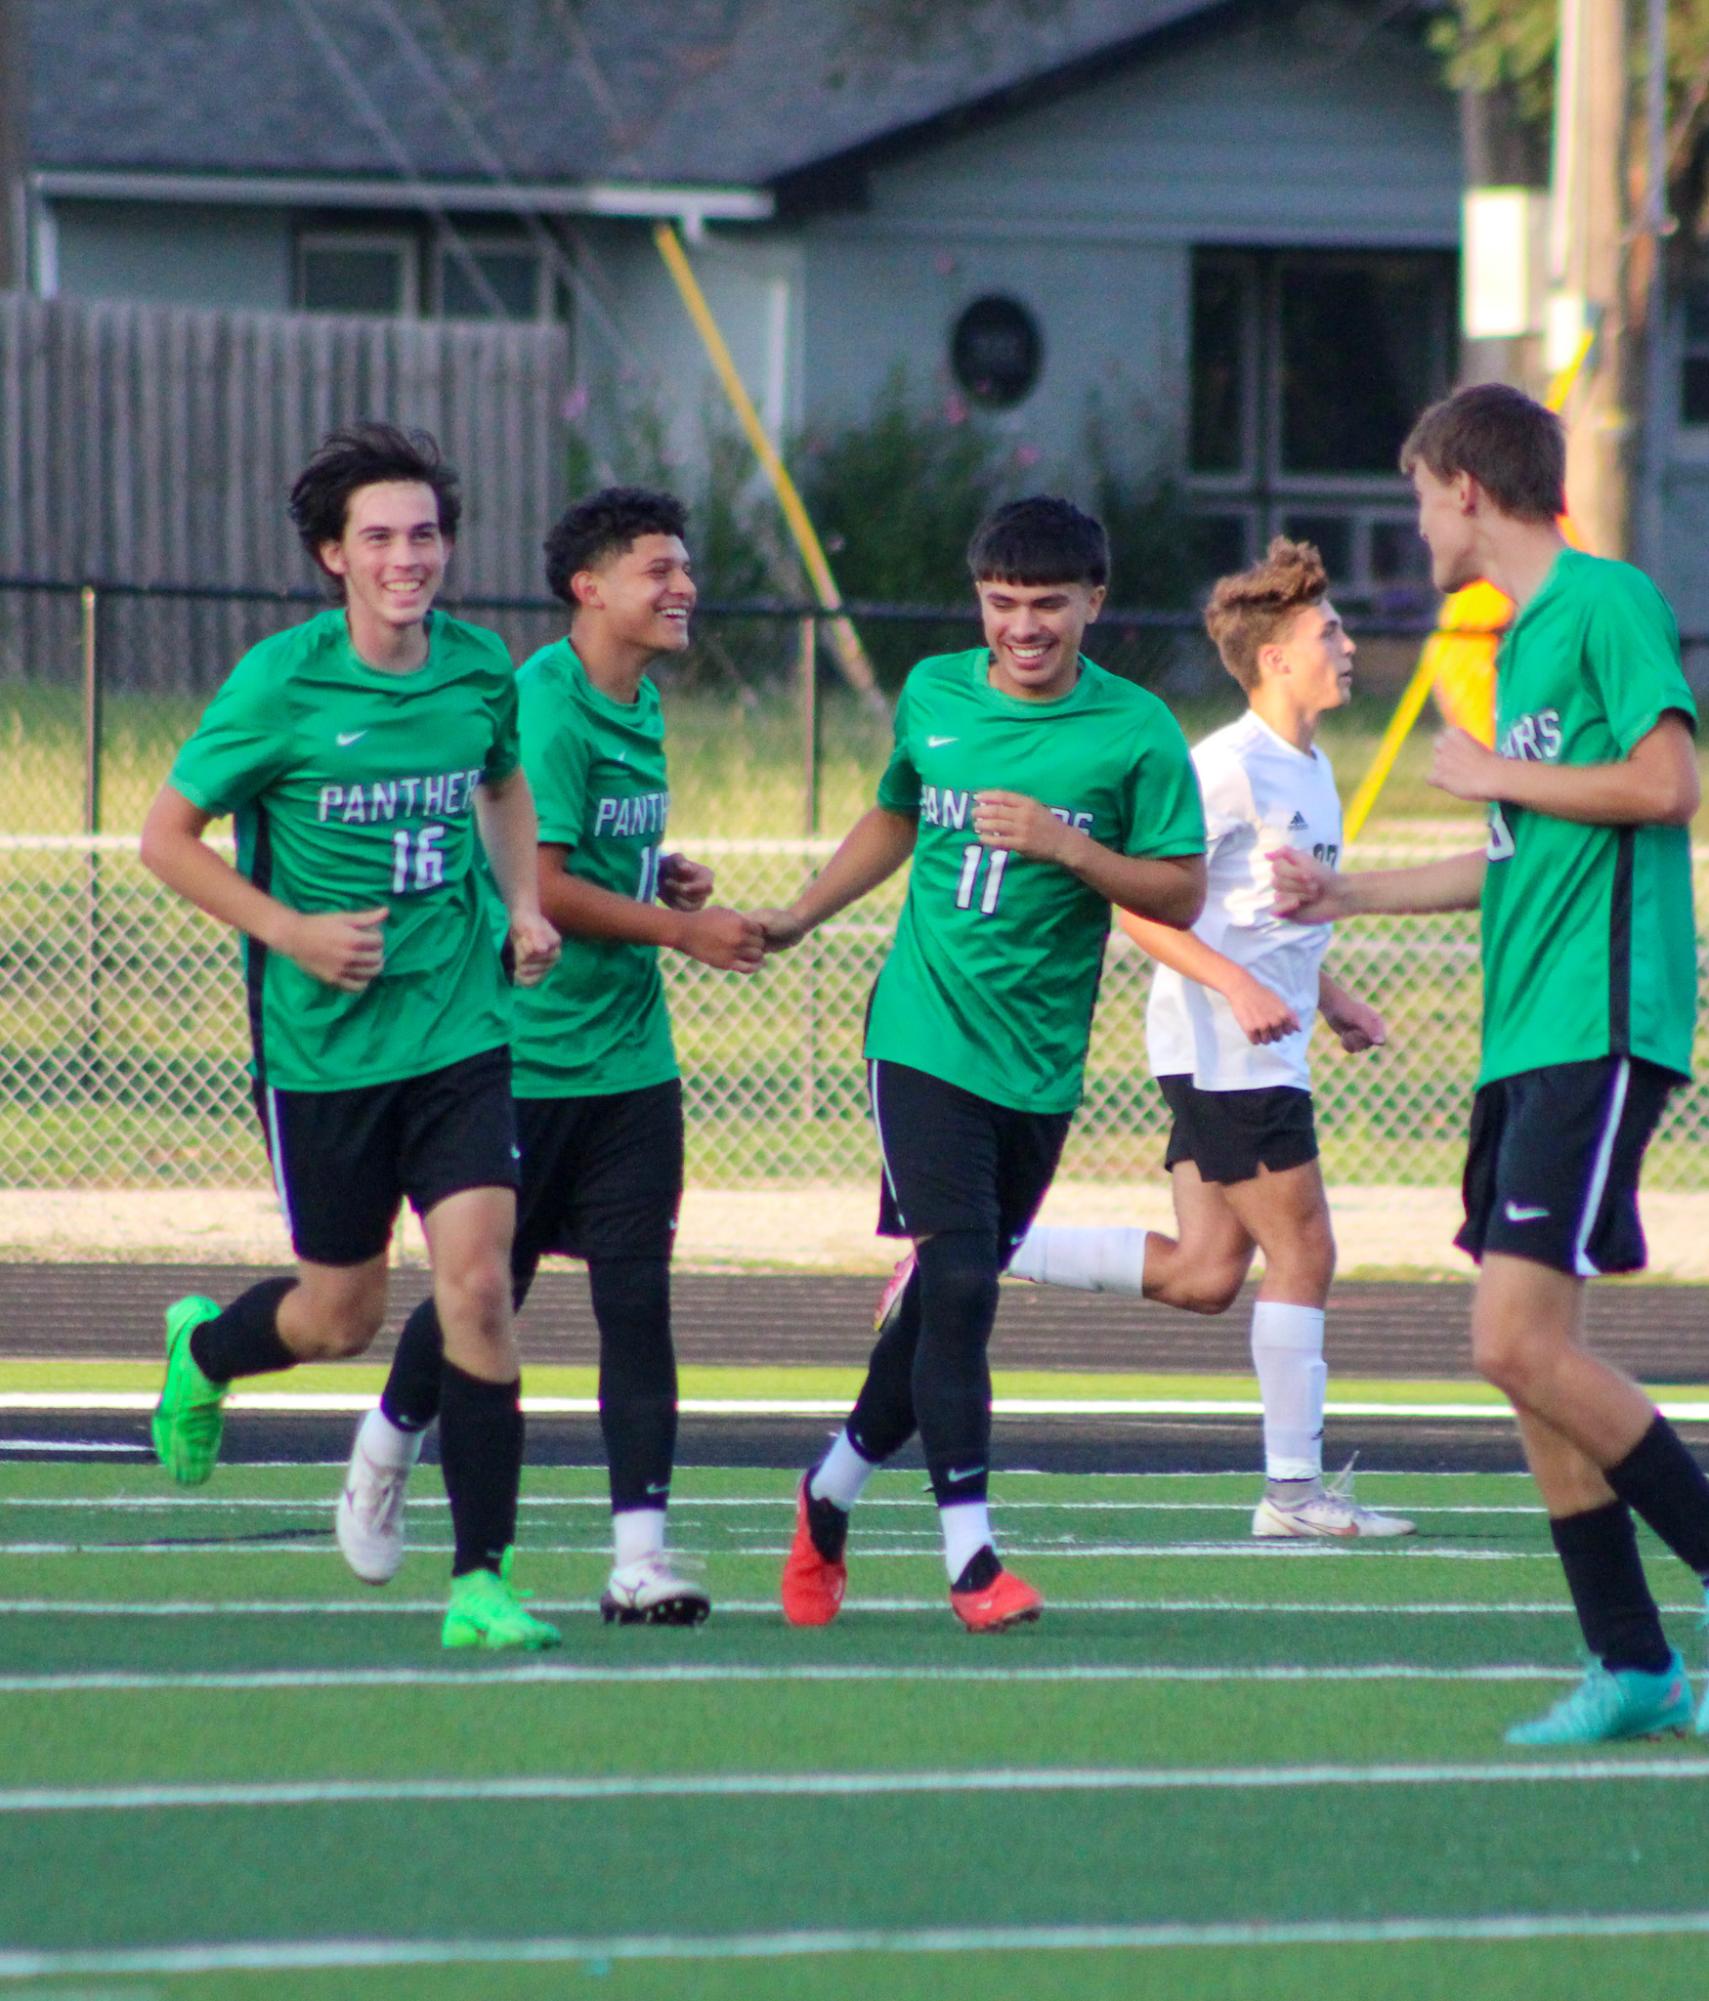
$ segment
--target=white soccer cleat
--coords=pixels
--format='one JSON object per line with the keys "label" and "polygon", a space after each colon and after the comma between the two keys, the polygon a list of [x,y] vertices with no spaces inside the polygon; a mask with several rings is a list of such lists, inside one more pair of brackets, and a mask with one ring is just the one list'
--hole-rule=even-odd
{"label": "white soccer cleat", "polygon": [[350,1569],[362,1582],[381,1586],[393,1579],[403,1560],[405,1499],[411,1466],[386,1467],[375,1462],[364,1448],[360,1427],[336,1510],[335,1523],[338,1545]]}
{"label": "white soccer cleat", "polygon": [[710,1597],[704,1586],[681,1575],[662,1551],[612,1570],[599,1604],[605,1623],[693,1626],[706,1621],[711,1609]]}
{"label": "white soccer cleat", "polygon": [[1353,1498],[1351,1465],[1342,1474],[1296,1506],[1285,1508],[1266,1496],[1257,1505],[1252,1520],[1252,1536],[1261,1539],[1318,1538],[1391,1538],[1415,1533],[1415,1525],[1410,1519],[1360,1506]]}

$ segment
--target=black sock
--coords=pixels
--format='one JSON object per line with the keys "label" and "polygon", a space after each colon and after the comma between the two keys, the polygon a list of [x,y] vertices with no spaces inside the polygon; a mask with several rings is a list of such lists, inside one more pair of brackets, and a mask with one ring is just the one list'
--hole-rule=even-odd
{"label": "black sock", "polygon": [[815,1497],[811,1490],[812,1472],[817,1468],[808,1470],[806,1512],[810,1539],[818,1555],[829,1564],[843,1561],[849,1524],[849,1513],[827,1497]]}
{"label": "black sock", "polygon": [[876,1465],[888,1460],[915,1434],[916,1418],[913,1394],[913,1367],[921,1332],[921,1277],[916,1267],[871,1353],[867,1374],[845,1429],[861,1454]]}
{"label": "black sock", "polygon": [[504,1552],[514,1541],[524,1436],[519,1379],[499,1385],[473,1376],[446,1360],[442,1369],[440,1444],[441,1464],[452,1517],[455,1546],[453,1577],[480,1568],[498,1571]]}
{"label": "black sock", "polygon": [[940,1233],[919,1246],[922,1328],[913,1368],[913,1399],[934,1496],[939,1507],[986,1499],[991,1429],[988,1344],[997,1309],[999,1258],[995,1234],[967,1230]]}
{"label": "black sock", "polygon": [[962,1593],[987,1589],[1001,1572],[1002,1565],[990,1545],[985,1545],[971,1557],[951,1587],[954,1592]]}
{"label": "black sock", "polygon": [[411,1432],[425,1430],[439,1414],[444,1343],[435,1305],[431,1297],[420,1303],[406,1319],[380,1401],[381,1412],[398,1428]]}
{"label": "black sock", "polygon": [[260,1282],[247,1290],[213,1319],[193,1329],[189,1343],[191,1356],[203,1373],[216,1383],[226,1383],[239,1378],[282,1371],[296,1366],[298,1359],[278,1334],[276,1316],[279,1303],[298,1285],[296,1278],[276,1278]]}
{"label": "black sock", "polygon": [[669,1266],[666,1258],[589,1258],[591,1300],[600,1338],[599,1397],[600,1421],[607,1456],[612,1511],[667,1506],[677,1432],[677,1375],[671,1331]]}
{"label": "black sock", "polygon": [[1551,1532],[1589,1650],[1609,1668],[1662,1672],[1672,1658],[1661,1624],[1659,1611],[1647,1585],[1630,1512],[1623,1502],[1614,1501],[1597,1508],[1550,1521]]}
{"label": "black sock", "polygon": [[1705,1584],[1709,1587],[1709,1479],[1668,1421],[1658,1412],[1648,1430],[1626,1458],[1604,1472],[1610,1487]]}

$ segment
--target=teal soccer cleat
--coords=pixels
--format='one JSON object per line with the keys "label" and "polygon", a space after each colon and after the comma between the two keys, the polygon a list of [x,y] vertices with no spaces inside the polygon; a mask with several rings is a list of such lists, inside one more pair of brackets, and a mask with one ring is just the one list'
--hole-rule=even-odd
{"label": "teal soccer cleat", "polygon": [[1572,1746],[1682,1733],[1692,1721],[1692,1694],[1681,1656],[1674,1651],[1668,1668],[1658,1674],[1632,1669],[1615,1671],[1593,1662],[1578,1687],[1537,1720],[1508,1729],[1505,1742],[1520,1746]]}
{"label": "teal soccer cleat", "polygon": [[[1702,1705],[1698,1711],[1696,1719],[1696,1731],[1699,1736],[1709,1737],[1709,1689],[1706,1690]],[[1705,1608],[1701,1624],[1704,1631],[1709,1632],[1709,1586],[1705,1587]]]}

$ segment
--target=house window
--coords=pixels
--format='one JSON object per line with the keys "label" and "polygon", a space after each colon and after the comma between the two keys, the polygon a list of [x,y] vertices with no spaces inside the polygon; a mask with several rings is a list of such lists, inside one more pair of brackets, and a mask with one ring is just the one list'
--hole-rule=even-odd
{"label": "house window", "polygon": [[1423,582],[1426,569],[1409,513],[1410,496],[1395,464],[1399,447],[1420,409],[1448,390],[1454,366],[1455,264],[1450,256],[1422,253],[1206,250],[1194,257],[1188,475],[1197,511],[1225,547],[1231,521],[1245,522],[1249,548],[1280,532],[1317,542],[1339,589],[1357,594]]}
{"label": "house window", "polygon": [[499,242],[462,238],[461,249],[441,238],[435,250],[438,310],[446,318],[530,321],[553,316],[560,288],[546,258],[536,246],[526,242]]}
{"label": "house window", "polygon": [[418,303],[416,243],[408,234],[308,233],[299,238],[297,256],[297,304],[304,311],[388,316],[413,315]]}
{"label": "house window", "polygon": [[1026,307],[1011,297],[992,295],[973,301],[958,318],[951,339],[951,363],[958,385],[977,402],[991,408],[1010,408],[1024,400],[1036,385],[1042,368],[1043,342],[1037,322]]}

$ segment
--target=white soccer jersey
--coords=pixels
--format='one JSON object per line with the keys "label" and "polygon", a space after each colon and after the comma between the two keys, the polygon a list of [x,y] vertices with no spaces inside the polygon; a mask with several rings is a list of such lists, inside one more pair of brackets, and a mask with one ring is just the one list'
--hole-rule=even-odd
{"label": "white soccer jersey", "polygon": [[1300,924],[1276,916],[1271,851],[1292,846],[1336,866],[1342,841],[1341,809],[1329,763],[1322,750],[1299,751],[1250,710],[1239,721],[1205,738],[1192,753],[1204,800],[1207,835],[1207,898],[1194,935],[1283,997],[1302,1022],[1299,1032],[1262,1047],[1249,1043],[1224,996],[1161,965],[1156,969],[1147,1020],[1150,1065],[1155,1076],[1190,1075],[1197,1088],[1213,1091],[1289,1086],[1309,1089],[1308,1038],[1317,1007],[1318,979],[1330,926]]}

